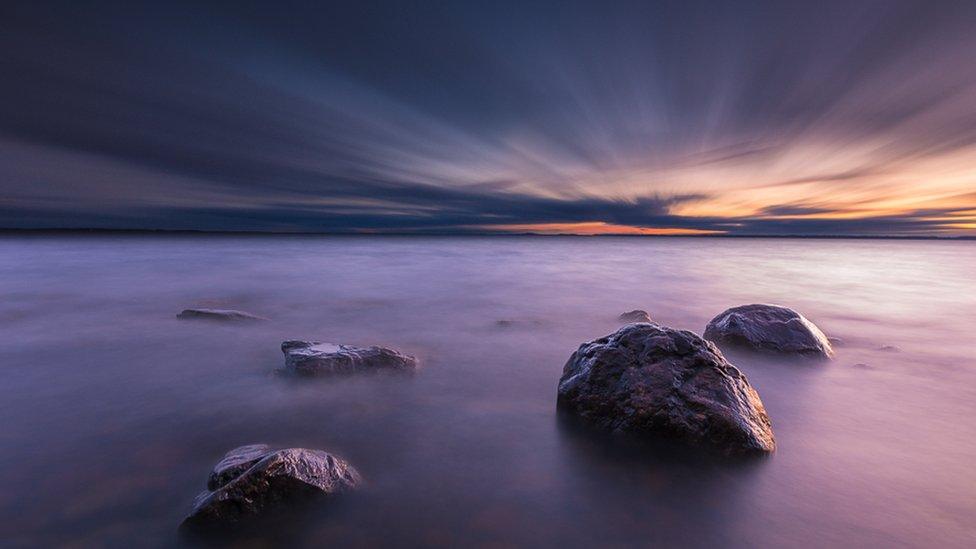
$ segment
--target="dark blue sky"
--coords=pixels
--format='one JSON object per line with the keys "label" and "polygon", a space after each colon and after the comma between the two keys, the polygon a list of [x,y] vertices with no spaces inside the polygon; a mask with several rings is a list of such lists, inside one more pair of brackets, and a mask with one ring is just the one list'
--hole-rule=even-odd
{"label": "dark blue sky", "polygon": [[976,2],[838,1],[834,2],[505,2],[191,3],[7,2],[0,10],[0,217],[5,228],[126,228],[356,232],[634,232],[717,231],[734,234],[972,234],[976,226]]}

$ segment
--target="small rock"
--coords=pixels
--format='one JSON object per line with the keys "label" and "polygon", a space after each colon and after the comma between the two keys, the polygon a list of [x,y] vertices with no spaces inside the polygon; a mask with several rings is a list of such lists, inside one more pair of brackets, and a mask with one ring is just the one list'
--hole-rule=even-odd
{"label": "small rock", "polygon": [[834,347],[840,346],[844,346],[845,342],[842,338],[834,336],[829,336],[827,339],[830,344]]}
{"label": "small rock", "polygon": [[581,345],[566,363],[558,387],[558,406],[590,423],[612,431],[622,431],[657,437],[673,438],[716,448],[728,454],[772,453],[775,445],[771,424],[758,394],[740,371],[728,362],[717,348],[694,333],[649,323],[626,324],[611,335]]}
{"label": "small rock", "polygon": [[901,349],[899,347],[891,345],[883,345],[878,348],[878,351],[885,352],[889,352],[894,353],[901,352]]}
{"label": "small rock", "polygon": [[327,343],[291,340],[283,342],[281,347],[285,357],[285,371],[310,376],[382,372],[412,373],[416,368],[418,362],[415,357],[403,354],[395,350],[376,346],[365,348]]}
{"label": "small rock", "polygon": [[323,451],[300,448],[273,450],[266,445],[258,444],[232,449],[213,470],[208,485],[214,487],[198,496],[190,514],[183,522],[181,527],[188,530],[203,530],[216,527],[227,527],[272,511],[285,510],[317,498],[334,496],[356,489],[362,482],[360,475],[353,467],[341,459]]}
{"label": "small rock", "polygon": [[620,314],[618,320],[625,323],[638,323],[651,322],[651,318],[647,312],[643,310],[635,310],[627,312]]}
{"label": "small rock", "polygon": [[500,319],[495,322],[495,326],[502,328],[508,328],[520,326],[532,326],[536,327],[542,325],[541,320],[531,319]]}
{"label": "small rock", "polygon": [[863,369],[873,369],[873,367],[865,363],[857,363],[853,365],[854,368]]}
{"label": "small rock", "polygon": [[711,320],[705,329],[704,337],[720,345],[739,346],[758,351],[828,358],[833,355],[831,344],[819,328],[800,314],[788,308],[774,305],[754,304],[728,309]]}
{"label": "small rock", "polygon": [[228,322],[250,322],[267,320],[266,318],[241,311],[225,309],[214,309],[198,308],[196,309],[186,309],[177,315],[177,318],[184,320],[208,320]]}

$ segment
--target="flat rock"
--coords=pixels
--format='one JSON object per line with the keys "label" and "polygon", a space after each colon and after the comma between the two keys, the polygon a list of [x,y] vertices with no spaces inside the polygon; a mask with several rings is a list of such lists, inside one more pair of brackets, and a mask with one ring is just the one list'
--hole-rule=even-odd
{"label": "flat rock", "polygon": [[651,322],[651,318],[647,312],[643,310],[632,310],[634,311],[625,312],[618,316],[618,321],[628,323]]}
{"label": "flat rock", "polygon": [[833,354],[831,343],[817,326],[794,310],[781,306],[762,304],[752,304],[729,309],[712,319],[706,327],[704,334],[705,338],[721,346],[737,346],[757,351],[786,354],[793,354],[811,357],[830,358]]}
{"label": "flat rock", "polygon": [[610,335],[581,345],[566,363],[558,387],[558,405],[560,410],[574,414],[586,422],[611,431],[622,431],[650,437],[670,438],[717,449],[728,454],[759,454],[773,452],[775,444],[770,422],[759,396],[741,372],[727,361],[716,347],[694,333],[648,323],[627,324]]}
{"label": "flat rock", "polygon": [[267,445],[257,444],[232,449],[215,467],[208,482],[210,489],[197,496],[192,511],[182,524],[182,528],[190,530],[205,530],[210,528],[231,526],[273,512],[285,511],[315,499],[332,497],[355,489],[363,482],[358,472],[343,460],[324,451],[299,448],[273,450]]}
{"label": "flat rock", "polygon": [[226,309],[194,308],[196,309],[186,309],[177,315],[177,318],[184,320],[208,320],[228,322],[250,322],[268,320],[265,318],[242,311]]}
{"label": "flat rock", "polygon": [[358,347],[328,343],[292,340],[283,342],[281,347],[285,357],[285,371],[302,375],[317,376],[380,372],[409,373],[415,371],[418,362],[415,357],[403,354],[395,350],[382,347]]}

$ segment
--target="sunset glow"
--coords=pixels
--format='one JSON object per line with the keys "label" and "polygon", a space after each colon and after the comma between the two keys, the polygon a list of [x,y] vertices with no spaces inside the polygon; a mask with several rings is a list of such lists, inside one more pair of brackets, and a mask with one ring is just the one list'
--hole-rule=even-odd
{"label": "sunset glow", "polygon": [[608,224],[600,222],[559,224],[557,223],[533,224],[492,225],[475,227],[482,230],[518,233],[542,234],[613,235],[672,235],[670,236],[721,234],[722,231],[691,229],[659,228],[650,228]]}

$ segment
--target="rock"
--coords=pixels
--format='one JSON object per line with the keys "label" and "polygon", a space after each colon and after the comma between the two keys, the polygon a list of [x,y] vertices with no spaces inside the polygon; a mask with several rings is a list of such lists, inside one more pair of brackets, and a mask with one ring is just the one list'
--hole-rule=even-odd
{"label": "rock", "polygon": [[285,371],[303,375],[328,375],[382,372],[411,373],[418,367],[416,358],[391,349],[373,346],[364,348],[337,344],[293,340],[282,342],[282,351],[285,356]]}
{"label": "rock", "polygon": [[250,445],[231,450],[215,467],[207,484],[213,488],[197,496],[192,512],[183,522],[182,528],[192,530],[230,526],[270,512],[282,511],[318,498],[335,496],[356,489],[363,482],[358,472],[346,462],[324,451],[299,448],[274,450],[266,445]]}
{"label": "rock", "polygon": [[647,322],[651,322],[651,319],[646,311],[642,310],[635,310],[623,313],[617,318],[621,322],[630,323]]}
{"label": "rock", "polygon": [[229,451],[215,466],[210,475],[207,486],[208,490],[215,490],[219,488],[240,475],[271,452],[272,448],[265,444],[255,444],[242,446]]}
{"label": "rock", "polygon": [[508,328],[521,326],[526,327],[530,326],[535,327],[541,326],[543,322],[536,319],[500,319],[495,322],[495,325],[500,328]]}
{"label": "rock", "polygon": [[821,330],[814,324],[798,313],[788,308],[774,305],[752,304],[729,309],[712,319],[705,328],[704,337],[720,345],[739,346],[758,351],[828,358],[833,355],[832,346]]}
{"label": "rock", "polygon": [[657,437],[672,438],[712,447],[729,454],[752,454],[773,452],[775,444],[770,422],[759,396],[741,372],[727,361],[715,346],[693,333],[654,324],[627,324],[610,335],[581,345],[565,365],[558,387],[558,407],[604,429]]}
{"label": "rock", "polygon": [[899,347],[891,345],[883,345],[877,348],[877,350],[882,352],[897,353],[902,351]]}
{"label": "rock", "polygon": [[197,308],[195,309],[186,309],[177,315],[177,318],[184,320],[209,320],[229,322],[250,322],[267,320],[266,318],[258,316],[238,310],[220,309]]}

